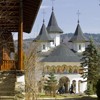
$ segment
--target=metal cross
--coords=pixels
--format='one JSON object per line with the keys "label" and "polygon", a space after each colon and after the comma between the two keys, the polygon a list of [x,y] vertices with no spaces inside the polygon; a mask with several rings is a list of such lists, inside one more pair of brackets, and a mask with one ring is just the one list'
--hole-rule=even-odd
{"label": "metal cross", "polygon": [[54,5],[54,1],[56,0],[51,0],[52,2],[52,7]]}
{"label": "metal cross", "polygon": [[52,2],[52,10],[54,10],[53,5],[54,7],[54,1],[56,0],[51,0]]}
{"label": "metal cross", "polygon": [[78,17],[78,24],[79,22],[79,17],[81,13],[80,14],[79,9],[77,13]]}
{"label": "metal cross", "polygon": [[43,22],[44,24],[45,15],[46,13],[44,9],[43,10]]}

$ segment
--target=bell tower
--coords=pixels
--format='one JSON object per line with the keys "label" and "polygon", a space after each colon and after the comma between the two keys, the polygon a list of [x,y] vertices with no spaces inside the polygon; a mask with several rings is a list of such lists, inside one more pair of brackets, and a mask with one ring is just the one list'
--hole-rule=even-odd
{"label": "bell tower", "polygon": [[80,23],[79,18],[80,13],[78,9],[78,14],[77,12],[78,16],[78,23],[74,34],[70,40],[69,41],[70,43],[71,41],[73,45],[73,49],[75,52],[82,53],[84,50],[85,52],[85,43],[88,42],[84,36],[79,23]]}
{"label": "bell tower", "polygon": [[51,42],[51,47],[55,47],[59,45],[60,45],[60,36],[63,32],[61,28],[59,27],[54,13],[54,8],[52,3],[52,10],[49,22],[47,28],[48,33],[54,41],[55,42]]}

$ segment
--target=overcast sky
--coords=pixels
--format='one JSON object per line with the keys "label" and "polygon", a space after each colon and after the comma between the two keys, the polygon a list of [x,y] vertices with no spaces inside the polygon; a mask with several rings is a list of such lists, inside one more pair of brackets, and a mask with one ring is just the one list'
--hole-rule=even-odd
{"label": "overcast sky", "polygon": [[[91,33],[100,33],[100,7],[99,5],[100,1],[98,0],[54,0],[53,6],[54,4],[54,10],[57,21],[59,26],[64,32],[65,33],[74,32],[76,28],[77,24],[78,17],[77,13],[79,9],[80,12],[80,18],[79,16],[80,21],[80,25],[82,29],[83,32],[86,33],[84,32]],[[38,34],[40,30],[43,20],[43,11],[45,12],[44,16],[45,20],[45,25],[47,26],[51,13],[52,5],[52,0],[43,0],[42,4],[39,11],[35,22],[31,33],[29,34],[25,33],[24,35],[24,39],[29,38],[35,38]],[[15,39],[17,34],[15,35],[14,33],[14,37]]]}

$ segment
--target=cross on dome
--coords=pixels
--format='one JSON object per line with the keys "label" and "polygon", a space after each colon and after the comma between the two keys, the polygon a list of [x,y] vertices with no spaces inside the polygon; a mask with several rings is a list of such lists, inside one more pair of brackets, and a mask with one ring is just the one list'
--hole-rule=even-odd
{"label": "cross on dome", "polygon": [[54,1],[56,0],[51,0],[52,2],[52,12],[54,9]]}
{"label": "cross on dome", "polygon": [[43,8],[43,13],[42,11],[43,17],[43,24],[45,21],[45,15],[46,13],[44,9]]}
{"label": "cross on dome", "polygon": [[81,14],[79,10],[78,11],[77,13],[78,17],[78,23],[79,25],[79,20],[80,14]]}

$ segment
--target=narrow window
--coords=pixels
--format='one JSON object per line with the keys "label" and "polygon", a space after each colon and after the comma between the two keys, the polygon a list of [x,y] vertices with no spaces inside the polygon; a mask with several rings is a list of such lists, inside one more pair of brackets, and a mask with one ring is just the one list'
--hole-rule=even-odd
{"label": "narrow window", "polygon": [[45,45],[43,45],[43,49],[45,49]]}
{"label": "narrow window", "polygon": [[79,45],[79,50],[81,50],[81,45]]}

